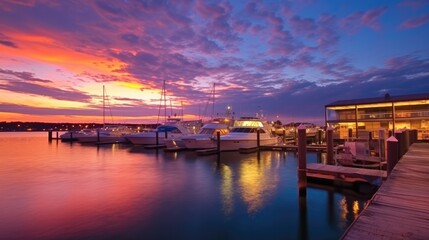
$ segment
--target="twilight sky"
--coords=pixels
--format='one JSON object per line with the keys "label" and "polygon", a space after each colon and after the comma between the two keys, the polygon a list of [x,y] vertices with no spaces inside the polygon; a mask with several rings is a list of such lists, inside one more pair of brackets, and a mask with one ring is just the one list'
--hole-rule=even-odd
{"label": "twilight sky", "polygon": [[253,115],[258,112],[273,120],[324,123],[324,105],[339,100],[382,96],[387,92],[391,95],[398,95],[429,92],[429,0],[394,1],[352,0],[319,1],[315,0],[290,1],[198,0],[145,1],[119,0],[106,1],[72,0],[57,1],[45,0],[1,0],[0,5],[0,121],[102,122],[102,86],[105,86],[113,119],[109,116],[108,121],[127,123],[157,122],[163,79],[166,83],[168,114],[184,112],[186,120],[196,119],[201,114],[212,115],[212,107],[209,101],[213,83],[216,83],[215,113],[223,113],[227,105],[231,105],[237,117]]}

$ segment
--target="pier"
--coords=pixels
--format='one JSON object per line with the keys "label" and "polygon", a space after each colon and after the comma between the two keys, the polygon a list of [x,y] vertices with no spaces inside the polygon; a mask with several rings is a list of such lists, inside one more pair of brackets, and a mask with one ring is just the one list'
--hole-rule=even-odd
{"label": "pier", "polygon": [[429,151],[429,143],[414,143],[393,169],[386,181],[382,184],[369,203],[359,216],[346,231],[341,239],[427,239],[429,235]]}

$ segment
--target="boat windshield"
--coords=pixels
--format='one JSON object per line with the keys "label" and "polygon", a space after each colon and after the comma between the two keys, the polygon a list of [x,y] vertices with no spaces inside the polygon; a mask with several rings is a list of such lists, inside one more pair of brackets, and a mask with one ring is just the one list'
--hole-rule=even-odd
{"label": "boat windshield", "polygon": [[212,133],[216,130],[215,129],[211,128],[202,128],[199,133],[202,134],[214,134]]}
{"label": "boat windshield", "polygon": [[[249,133],[257,133],[257,130],[259,129],[255,128],[241,128],[237,127],[239,128],[234,128],[230,131],[233,132]],[[266,132],[262,129],[260,129],[260,133],[264,133]]]}
{"label": "boat windshield", "polygon": [[160,132],[166,132],[177,133],[181,133],[181,132],[177,127],[171,126],[162,126],[158,127],[157,131]]}

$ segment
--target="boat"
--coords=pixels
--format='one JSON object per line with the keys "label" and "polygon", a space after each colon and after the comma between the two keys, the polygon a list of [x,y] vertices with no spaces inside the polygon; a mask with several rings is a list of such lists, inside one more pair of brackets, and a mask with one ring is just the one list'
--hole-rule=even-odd
{"label": "boat", "polygon": [[157,144],[163,145],[165,144],[165,140],[170,139],[175,139],[190,134],[198,128],[198,121],[194,121],[195,125],[189,122],[185,122],[178,118],[168,118],[166,123],[157,127],[155,130],[147,132],[129,134],[125,136],[127,140],[134,144],[145,145],[153,145]]}
{"label": "boat", "polygon": [[106,125],[105,127],[98,129],[95,131],[85,134],[80,135],[76,137],[80,143],[92,143],[96,142],[101,143],[124,143],[128,140],[124,137],[134,131],[130,128],[126,126],[122,125]]}
{"label": "boat", "polygon": [[355,139],[352,141],[346,141],[342,147],[336,149],[339,149],[339,152],[335,152],[335,159],[338,165],[350,167],[369,168],[381,168],[384,164],[383,158],[379,157],[371,156],[370,154],[369,143],[367,139]]}
{"label": "boat", "polygon": [[278,143],[278,137],[273,134],[272,129],[272,125],[268,123],[268,122],[257,117],[243,117],[235,121],[233,127],[227,135],[220,136],[220,151],[231,151],[243,149],[255,148],[258,146],[257,139],[257,133],[259,130],[259,145],[274,145]]}
{"label": "boat", "polygon": [[64,133],[59,136],[61,141],[77,141],[79,137],[84,136],[88,134],[94,133],[96,131],[93,129],[83,129],[78,131],[79,130],[68,131]]}
{"label": "boat", "polygon": [[[229,119],[219,121],[219,119],[214,119],[213,121],[204,125],[197,134],[185,136],[180,139],[180,141],[175,141],[175,143],[179,142],[184,148],[191,149],[208,149],[217,147],[217,142],[216,140],[217,136],[217,132],[219,132],[221,136],[227,134],[229,131],[229,122],[234,121]],[[179,147],[179,145],[176,146]],[[175,146],[170,146],[173,147]]]}

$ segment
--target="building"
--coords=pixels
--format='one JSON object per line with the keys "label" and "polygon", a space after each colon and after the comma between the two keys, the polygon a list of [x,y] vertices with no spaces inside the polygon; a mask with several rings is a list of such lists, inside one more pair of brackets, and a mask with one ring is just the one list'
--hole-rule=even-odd
{"label": "building", "polygon": [[387,93],[384,97],[349,100],[343,100],[334,102],[325,106],[325,123],[327,127],[334,127],[335,130],[334,139],[347,139],[351,133],[353,137],[368,137],[370,132],[374,138],[378,138],[378,129],[383,128],[388,130],[413,129],[418,129],[418,140],[429,140],[429,92],[423,94],[419,94],[396,96],[391,96]]}

